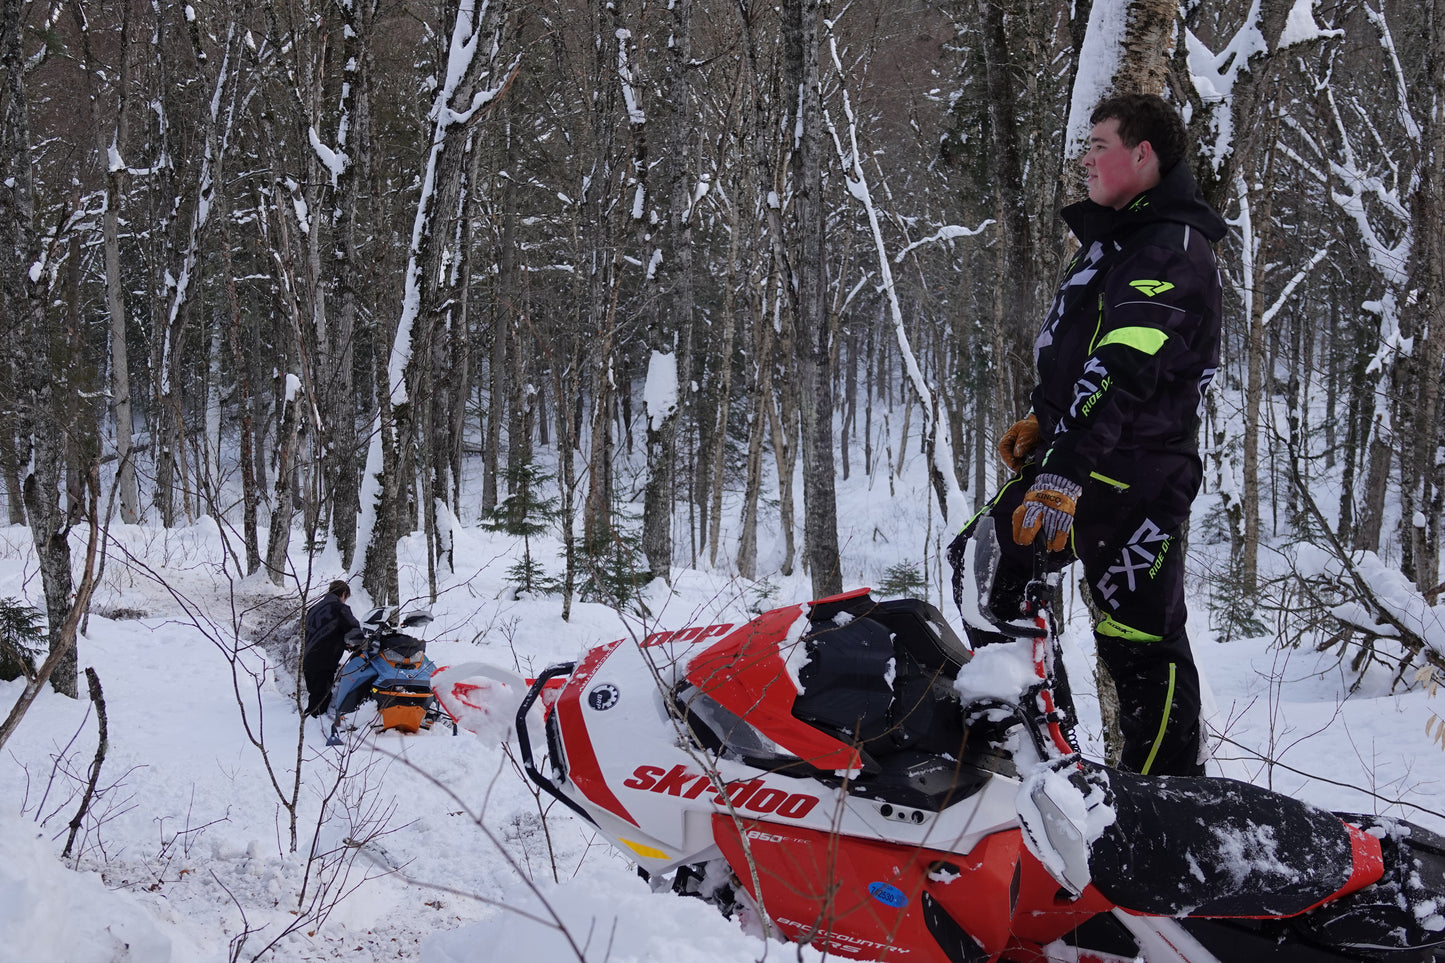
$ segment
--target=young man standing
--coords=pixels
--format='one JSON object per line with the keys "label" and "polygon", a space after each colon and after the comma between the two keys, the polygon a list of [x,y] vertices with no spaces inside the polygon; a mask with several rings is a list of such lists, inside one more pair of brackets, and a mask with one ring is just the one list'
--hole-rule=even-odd
{"label": "young man standing", "polygon": [[308,610],[305,621],[305,646],[302,664],[308,702],[305,712],[307,716],[321,716],[327,707],[336,670],[345,647],[345,638],[349,631],[359,627],[359,622],[346,603],[350,596],[349,586],[345,581],[335,580],[329,585],[327,594]]}
{"label": "young man standing", "polygon": [[999,454],[1016,474],[949,548],[957,572],[967,540],[982,517],[994,517],[1003,552],[989,607],[1002,618],[1013,618],[1032,569],[1033,543],[1041,538],[1055,567],[1079,558],[1101,617],[1094,627],[1099,656],[1116,682],[1120,700],[1124,768],[1147,774],[1202,775],[1199,681],[1186,634],[1181,534],[1203,475],[1198,443],[1202,397],[1218,365],[1221,324],[1221,284],[1212,245],[1225,235],[1225,222],[1204,200],[1184,159],[1188,138],[1180,115],[1158,96],[1129,94],[1110,97],[1095,107],[1084,165],[1089,199],[1064,208],[1062,216],[1080,243],[1034,345],[1038,383],[1032,393],[1032,411],[1004,435]]}

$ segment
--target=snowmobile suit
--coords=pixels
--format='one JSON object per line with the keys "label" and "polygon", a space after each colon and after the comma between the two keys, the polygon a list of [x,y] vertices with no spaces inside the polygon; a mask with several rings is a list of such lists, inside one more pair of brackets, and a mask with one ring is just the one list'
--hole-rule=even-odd
{"label": "snowmobile suit", "polygon": [[[1040,427],[1040,445],[1021,472],[984,509],[1004,531],[1038,472],[1056,474],[1083,486],[1067,551],[1050,559],[1050,565],[1081,559],[1089,589],[1102,615],[1095,627],[1098,652],[1116,682],[1121,704],[1125,768],[1149,774],[1199,774],[1199,684],[1187,638],[1181,535],[1203,475],[1197,441],[1203,397],[1218,365],[1221,324],[1221,283],[1212,245],[1225,235],[1225,222],[1206,204],[1186,164],[1171,167],[1159,183],[1118,211],[1087,200],[1067,207],[1061,214],[1082,245],[1070,263],[1034,346],[1038,383],[1030,398]],[[1003,554],[990,608],[1002,618],[1012,618],[1032,569],[1031,548],[1002,538]]]}
{"label": "snowmobile suit", "polygon": [[303,657],[303,674],[308,695],[307,715],[318,716],[325,711],[330,698],[332,683],[345,646],[345,638],[349,631],[361,627],[347,604],[335,594],[329,593],[308,610],[305,622],[305,651]]}

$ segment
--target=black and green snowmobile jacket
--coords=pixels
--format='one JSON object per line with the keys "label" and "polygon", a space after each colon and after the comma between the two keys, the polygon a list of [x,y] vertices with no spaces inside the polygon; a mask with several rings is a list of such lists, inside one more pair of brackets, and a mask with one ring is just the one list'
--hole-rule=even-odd
{"label": "black and green snowmobile jacket", "polygon": [[1085,199],[1060,212],[1080,243],[1034,346],[1038,383],[1032,394],[1033,409],[1041,426],[1042,470],[1085,484],[1092,478],[1148,496],[1168,484],[1171,470],[1183,455],[1198,466],[1198,433],[1204,393],[1218,366],[1221,331],[1221,281],[1212,245],[1225,235],[1226,224],[1204,200],[1185,162],[1172,167],[1158,184],[1118,211]]}

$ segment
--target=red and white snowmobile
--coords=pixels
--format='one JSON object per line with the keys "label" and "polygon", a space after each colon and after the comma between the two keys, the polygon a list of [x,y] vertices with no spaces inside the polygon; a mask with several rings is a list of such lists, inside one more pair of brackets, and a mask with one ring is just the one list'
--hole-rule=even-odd
{"label": "red and white snowmobile", "polygon": [[[1027,638],[970,652],[933,605],[917,600],[876,601],[862,590],[764,613],[744,624],[697,625],[599,646],[577,663],[550,667],[520,697],[514,724],[525,769],[538,785],[592,824],[655,881],[716,902],[726,913],[742,907],[771,932],[848,958],[927,963],[1069,961],[1073,963],[1290,961],[1445,961],[1445,839],[1406,822],[1363,815],[1333,814],[1258,787],[1228,779],[1138,776],[1082,761],[1069,745],[1050,691],[1052,627],[1040,605]],[[464,727],[496,718],[494,697],[524,683],[499,673],[437,690]],[[1011,646],[1020,646],[1036,680],[1014,699],[981,696],[966,682],[973,669],[994,674]],[[542,717],[546,745],[534,753],[528,717]]]}

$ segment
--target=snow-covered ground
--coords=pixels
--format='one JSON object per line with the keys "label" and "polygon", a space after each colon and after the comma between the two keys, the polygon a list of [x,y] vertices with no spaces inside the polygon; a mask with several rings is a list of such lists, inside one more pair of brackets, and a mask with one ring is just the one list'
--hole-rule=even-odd
{"label": "snow-covered ground", "polygon": [[[120,529],[79,653],[104,686],[110,745],[99,783],[103,791],[76,836],[72,859],[59,859],[98,738],[89,700],[42,694],[0,759],[0,961],[205,961],[264,957],[274,960],[566,961],[797,959],[796,948],[763,943],[700,902],[651,892],[622,858],[528,784],[502,746],[444,732],[358,740],[341,750],[326,747],[319,723],[299,731],[292,673],[249,640],[285,637],[295,624],[299,590],[236,577],[214,523],[179,530]],[[1354,691],[1335,654],[1273,649],[1265,638],[1218,643],[1203,594],[1194,599],[1190,631],[1210,693],[1218,772],[1265,784],[1333,809],[1396,814],[1445,832],[1445,757],[1425,729],[1433,711],[1445,715],[1445,695],[1390,691],[1389,676],[1369,674]],[[734,620],[752,611],[809,597],[802,573],[748,584],[719,570],[687,569],[647,589],[647,621],[581,603],[564,623],[557,598],[512,599],[504,574],[521,549],[507,537],[468,526],[457,531],[455,573],[445,573],[426,636],[437,664],[486,661],[529,674],[599,643],[656,628]],[[912,462],[900,479],[857,471],[839,491],[847,585],[876,584],[889,566],[929,556],[930,595],[939,603],[937,551],[948,539]],[[1090,636],[1082,603],[1069,599],[1065,642],[1088,751],[1100,755],[1099,727],[1089,679]],[[39,601],[41,591],[26,530],[0,530],[0,595]],[[418,539],[402,545],[404,595],[425,596],[424,549]],[[294,561],[309,572],[313,597],[341,571],[334,555]],[[1201,577],[1223,565],[1202,538],[1194,539],[1190,566]],[[775,520],[764,525],[763,569],[779,559]],[[299,752],[302,776],[295,794],[295,850],[287,807]],[[553,572],[555,545],[537,538],[532,551]],[[22,688],[0,683],[0,709],[7,712]],[[1208,494],[1196,506],[1200,516],[1218,508]]]}

